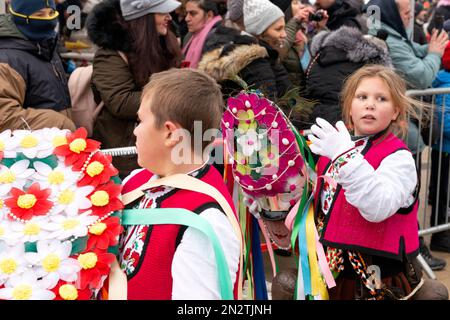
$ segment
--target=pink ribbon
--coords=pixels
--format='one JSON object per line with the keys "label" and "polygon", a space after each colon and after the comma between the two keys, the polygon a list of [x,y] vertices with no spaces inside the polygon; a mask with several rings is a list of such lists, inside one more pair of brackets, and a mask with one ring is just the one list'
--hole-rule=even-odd
{"label": "pink ribbon", "polygon": [[276,275],[276,267],[273,250],[271,241],[269,236],[268,235],[266,228],[261,218],[256,220],[258,221],[258,222],[263,235],[264,236],[271,263],[273,272],[273,277],[277,276]]}
{"label": "pink ribbon", "polygon": [[328,264],[324,251],[322,244],[320,243],[318,233],[316,228],[314,228],[315,230],[316,244],[316,248],[318,259],[320,269],[328,288],[332,288],[336,286],[336,285],[335,281]]}

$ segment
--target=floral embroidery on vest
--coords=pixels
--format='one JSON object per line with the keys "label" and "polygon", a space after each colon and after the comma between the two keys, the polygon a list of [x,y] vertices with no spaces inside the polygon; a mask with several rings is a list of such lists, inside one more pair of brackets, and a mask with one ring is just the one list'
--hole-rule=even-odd
{"label": "floral embroidery on vest", "polygon": [[[127,275],[131,275],[135,270],[140,260],[143,251],[149,228],[147,225],[137,225],[135,226],[131,226],[125,229],[124,233],[120,241],[120,252],[122,252],[120,259],[120,264],[122,269]],[[171,192],[174,188],[163,186],[158,186],[145,191],[142,199],[138,204],[134,206],[134,209],[152,209],[158,207],[158,199]],[[203,171],[205,167],[205,166],[189,174],[194,177],[198,176]],[[159,179],[159,176],[155,175],[149,180],[152,181]]]}

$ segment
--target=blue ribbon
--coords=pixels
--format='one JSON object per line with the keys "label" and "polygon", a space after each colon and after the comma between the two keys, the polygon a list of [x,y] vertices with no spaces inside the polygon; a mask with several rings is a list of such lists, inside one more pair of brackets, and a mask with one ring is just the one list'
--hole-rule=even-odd
{"label": "blue ribbon", "polygon": [[298,237],[299,247],[299,251],[301,259],[301,265],[304,285],[304,289],[305,295],[312,295],[311,282],[311,274],[309,264],[308,251],[307,247],[306,232],[306,220],[309,207],[312,200],[312,195],[308,201],[305,207],[301,217]]}
{"label": "blue ribbon", "polygon": [[[264,269],[264,265],[262,257],[261,247],[259,235],[259,225],[255,217],[252,214],[252,248],[253,262],[254,280],[255,296],[255,300],[268,300],[268,297]],[[271,245],[270,243],[267,245]]]}

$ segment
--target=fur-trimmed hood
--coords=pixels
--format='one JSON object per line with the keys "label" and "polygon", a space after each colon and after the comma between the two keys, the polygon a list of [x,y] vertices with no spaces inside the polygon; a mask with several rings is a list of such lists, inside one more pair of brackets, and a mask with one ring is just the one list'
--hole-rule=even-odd
{"label": "fur-trimmed hood", "polygon": [[256,59],[269,57],[266,49],[258,44],[255,38],[249,35],[243,34],[236,30],[221,25],[215,28],[208,37],[205,43],[203,56],[199,64],[198,68],[206,72],[217,81],[230,80],[243,69]]}
{"label": "fur-trimmed hood", "polygon": [[120,0],[104,0],[95,6],[89,14],[86,23],[86,27],[90,40],[95,44],[101,48],[126,52],[130,51],[131,45],[130,39],[127,33],[119,23],[119,19],[121,15]]}
{"label": "fur-trimmed hood", "polygon": [[247,66],[253,61],[260,58],[264,58],[268,56],[267,50],[264,48],[256,44],[250,45],[239,45],[225,55],[222,55],[222,51],[225,47],[221,47],[204,54],[198,66],[198,69],[205,71],[217,81],[231,80],[235,76],[244,68]]}
{"label": "fur-trimmed hood", "polygon": [[311,52],[312,56],[316,56],[318,52],[328,47],[332,47],[337,50],[345,52],[348,60],[352,62],[358,63],[362,62],[367,63],[381,64],[387,66],[392,66],[392,64],[386,44],[381,40],[372,36],[364,35],[358,29],[344,26],[334,31],[321,31],[312,39],[311,48]]}

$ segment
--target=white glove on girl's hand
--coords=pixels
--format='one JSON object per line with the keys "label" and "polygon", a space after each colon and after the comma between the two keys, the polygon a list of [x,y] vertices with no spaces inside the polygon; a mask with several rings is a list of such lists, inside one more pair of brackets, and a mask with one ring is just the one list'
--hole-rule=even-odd
{"label": "white glove on girl's hand", "polygon": [[336,128],[332,126],[329,122],[321,118],[317,118],[316,121],[317,125],[313,125],[311,128],[312,134],[308,135],[308,139],[313,143],[309,147],[313,153],[327,157],[332,160],[350,149],[354,148],[355,144],[351,139],[350,135],[345,125],[341,120],[336,123]]}

